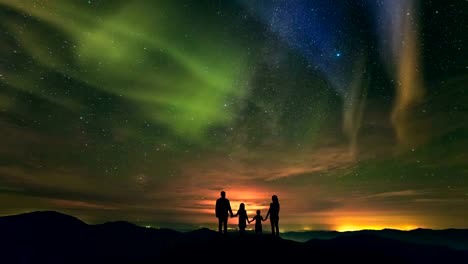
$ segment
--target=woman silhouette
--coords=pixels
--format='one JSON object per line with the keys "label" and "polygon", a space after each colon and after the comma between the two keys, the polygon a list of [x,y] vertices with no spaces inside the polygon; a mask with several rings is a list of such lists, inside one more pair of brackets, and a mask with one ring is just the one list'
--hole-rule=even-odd
{"label": "woman silhouette", "polygon": [[271,225],[272,235],[277,236],[279,236],[279,216],[280,206],[277,195],[273,195],[272,198],[272,203],[270,203],[270,206],[267,214],[265,218],[266,221],[270,215],[270,221]]}
{"label": "woman silhouette", "polygon": [[239,228],[239,232],[242,236],[245,232],[246,226],[248,221],[247,210],[246,212],[244,203],[241,203],[239,209],[236,214],[231,217],[234,217],[239,216],[239,221],[238,226]]}

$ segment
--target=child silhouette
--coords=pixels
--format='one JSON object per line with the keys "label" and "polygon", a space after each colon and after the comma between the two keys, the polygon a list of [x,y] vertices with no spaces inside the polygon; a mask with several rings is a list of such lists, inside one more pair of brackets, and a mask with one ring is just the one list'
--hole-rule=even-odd
{"label": "child silhouette", "polygon": [[[253,217],[252,222],[255,221],[255,233],[258,235],[262,234],[262,221],[266,221],[267,220],[263,218],[260,213],[261,213],[259,209],[258,211],[257,209],[256,214],[257,212],[256,216]],[[250,221],[249,222],[250,224]]]}
{"label": "child silhouette", "polygon": [[239,228],[239,232],[242,236],[245,232],[246,226],[248,224],[245,222],[249,222],[250,224],[250,221],[248,221],[247,210],[246,212],[244,203],[241,203],[239,209],[236,214],[231,217],[234,217],[239,216],[239,222],[238,226]]}

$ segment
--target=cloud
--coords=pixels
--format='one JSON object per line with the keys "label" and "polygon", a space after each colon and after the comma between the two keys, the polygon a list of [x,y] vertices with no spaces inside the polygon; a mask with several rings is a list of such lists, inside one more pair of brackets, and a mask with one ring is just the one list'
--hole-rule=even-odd
{"label": "cloud", "polygon": [[380,198],[399,197],[404,197],[419,196],[428,194],[428,191],[426,190],[401,190],[399,191],[395,191],[379,193],[366,196],[366,199],[376,198]]}
{"label": "cloud", "polygon": [[50,202],[51,204],[60,208],[67,209],[86,209],[107,210],[115,210],[120,209],[117,207],[104,204],[100,204],[83,201],[75,200],[54,199],[51,199]]}

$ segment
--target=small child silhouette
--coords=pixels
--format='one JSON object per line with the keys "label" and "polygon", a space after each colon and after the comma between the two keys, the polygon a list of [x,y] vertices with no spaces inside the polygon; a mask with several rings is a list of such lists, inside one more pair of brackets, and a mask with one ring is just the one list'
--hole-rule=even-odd
{"label": "small child silhouette", "polygon": [[256,216],[253,217],[252,221],[249,221],[249,223],[255,221],[255,233],[258,235],[262,234],[262,221],[266,221],[267,220],[263,218],[260,213],[260,210],[257,210],[256,213],[257,213]]}

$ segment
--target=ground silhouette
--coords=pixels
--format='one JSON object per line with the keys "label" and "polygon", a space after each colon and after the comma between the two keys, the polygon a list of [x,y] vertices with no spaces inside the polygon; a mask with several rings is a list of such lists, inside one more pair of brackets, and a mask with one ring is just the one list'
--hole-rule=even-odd
{"label": "ground silhouette", "polygon": [[305,242],[298,242],[269,234],[257,235],[248,232],[242,236],[234,231],[222,236],[215,230],[204,228],[188,232],[179,232],[174,230],[145,228],[126,222],[113,222],[96,225],[89,225],[72,216],[50,211],[29,213],[11,216],[0,217],[0,263],[148,263],[189,261],[199,263],[217,263],[221,261],[239,262],[239,256],[246,261],[299,261],[306,263],[422,263],[468,263],[468,251],[456,250],[443,246],[419,244],[382,237],[374,234],[358,233],[354,235],[346,235],[328,239],[312,239]]}

